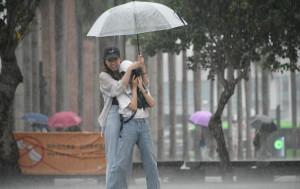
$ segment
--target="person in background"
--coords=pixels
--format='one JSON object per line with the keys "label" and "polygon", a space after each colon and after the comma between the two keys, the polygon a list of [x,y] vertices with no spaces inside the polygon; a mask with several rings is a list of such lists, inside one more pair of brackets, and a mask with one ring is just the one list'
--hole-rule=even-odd
{"label": "person in background", "polygon": [[78,125],[74,125],[76,126],[73,126],[65,128],[65,132],[81,132],[82,130]]}
{"label": "person in background", "polygon": [[35,132],[50,132],[51,130],[51,129],[48,125],[39,123],[32,123],[31,127],[32,125],[32,130]]}
{"label": "person in background", "polygon": [[255,157],[259,159],[263,159],[263,160],[271,157],[271,154],[268,149],[269,137],[269,133],[265,131],[267,130],[260,128],[262,129],[257,130],[256,133],[256,134],[253,140],[253,144],[255,148]]}

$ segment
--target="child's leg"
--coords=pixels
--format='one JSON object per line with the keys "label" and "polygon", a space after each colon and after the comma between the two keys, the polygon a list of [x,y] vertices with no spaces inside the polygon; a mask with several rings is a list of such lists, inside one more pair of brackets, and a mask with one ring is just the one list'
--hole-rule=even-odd
{"label": "child's leg", "polygon": [[121,132],[121,138],[119,138],[117,151],[111,171],[109,175],[107,186],[107,189],[127,189],[128,187],[128,167],[133,165],[132,164],[132,158],[133,148],[137,140],[138,136],[136,124],[137,123],[132,120],[130,122],[123,125],[123,128]]}
{"label": "child's leg", "polygon": [[145,120],[139,120],[139,128],[140,134],[137,142],[140,152],[142,161],[146,172],[147,188],[150,189],[160,189],[159,177],[158,173],[156,160],[154,152],[154,147],[152,137],[148,120],[144,119]]}

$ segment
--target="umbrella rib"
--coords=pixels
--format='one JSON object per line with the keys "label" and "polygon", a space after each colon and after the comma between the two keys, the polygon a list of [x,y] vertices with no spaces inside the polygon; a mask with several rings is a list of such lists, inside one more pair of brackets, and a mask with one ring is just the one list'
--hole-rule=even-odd
{"label": "umbrella rib", "polygon": [[[164,14],[163,14],[159,12],[158,13],[164,18],[162,19],[167,20]],[[172,27],[169,22],[166,21],[167,24],[168,22],[168,26],[171,30]],[[152,3],[150,6],[154,7],[153,6]],[[165,29],[160,29],[163,30]],[[164,24],[163,26],[165,26]],[[157,29],[157,31],[158,31],[158,30]]]}
{"label": "umbrella rib", "polygon": [[[134,28],[135,33],[133,34],[145,33],[150,32],[164,30],[168,30],[177,27],[179,27],[179,25],[174,27],[168,22],[168,20],[165,15],[158,11],[155,12],[160,15],[163,18],[160,18],[165,20],[165,22],[163,22],[168,24],[156,25],[155,29],[148,29],[147,31],[141,32],[141,27],[139,28],[138,29],[137,23],[138,20],[136,16],[136,7],[134,2],[133,1],[133,5],[134,23],[135,23]],[[155,10],[156,10],[156,7],[152,4],[156,4],[158,3],[153,3],[151,4],[147,4],[147,6],[155,7],[152,9]],[[179,17],[174,10],[173,13],[177,15],[180,21],[182,22]],[[145,26],[142,28],[148,28],[148,26]],[[157,26],[158,26],[160,27],[157,28]]]}
{"label": "umbrella rib", "polygon": [[[155,12],[157,13],[167,22],[164,22],[169,24],[156,25],[156,28],[152,30],[150,29],[147,30],[149,31],[143,32],[136,31],[138,30],[137,26],[135,29],[136,33],[144,33],[156,31],[167,30],[178,27],[183,26],[181,25],[180,25],[172,27],[172,25],[166,20],[168,20],[165,15],[160,12]],[[174,14],[176,14],[181,22],[182,22],[182,21],[178,15],[174,10],[173,13]],[[137,24],[136,19],[136,15],[134,15],[135,20],[135,24]],[[151,4],[147,5],[153,7],[153,4],[156,4],[155,3]],[[155,7],[152,9],[155,10]],[[146,26],[145,28],[147,28]],[[157,27],[158,26],[160,27]]]}

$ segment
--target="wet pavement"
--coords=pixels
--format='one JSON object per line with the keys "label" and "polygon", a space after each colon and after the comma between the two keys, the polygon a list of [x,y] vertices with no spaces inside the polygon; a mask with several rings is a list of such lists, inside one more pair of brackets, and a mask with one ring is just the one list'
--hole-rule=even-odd
{"label": "wet pavement", "polygon": [[[242,182],[240,183],[236,182],[232,184],[222,183],[220,177],[206,177],[204,181],[184,181],[186,180],[178,181],[174,181],[170,182],[166,180],[161,182],[161,188],[164,189],[300,189],[300,182],[299,177],[291,176],[286,177],[280,177],[276,178],[274,182],[254,182],[256,181]],[[102,182],[98,183],[96,179],[92,178],[71,178],[67,179],[55,179],[53,183],[47,183],[47,184],[40,182],[32,183],[24,185],[20,185],[8,186],[5,187],[0,185],[0,189],[63,189],[105,189],[105,184]],[[135,181],[130,185],[129,189],[146,189],[146,182],[144,178],[135,179]]]}

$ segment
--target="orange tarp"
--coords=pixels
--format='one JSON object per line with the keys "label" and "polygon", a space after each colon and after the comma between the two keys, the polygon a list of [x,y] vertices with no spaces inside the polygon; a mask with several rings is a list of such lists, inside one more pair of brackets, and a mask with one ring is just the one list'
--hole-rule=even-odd
{"label": "orange tarp", "polygon": [[105,174],[106,166],[105,151],[104,138],[100,132],[52,132],[46,133],[24,132],[23,133],[15,132],[14,135],[18,145],[20,154],[19,161],[21,169],[24,174],[45,175],[86,175]]}

